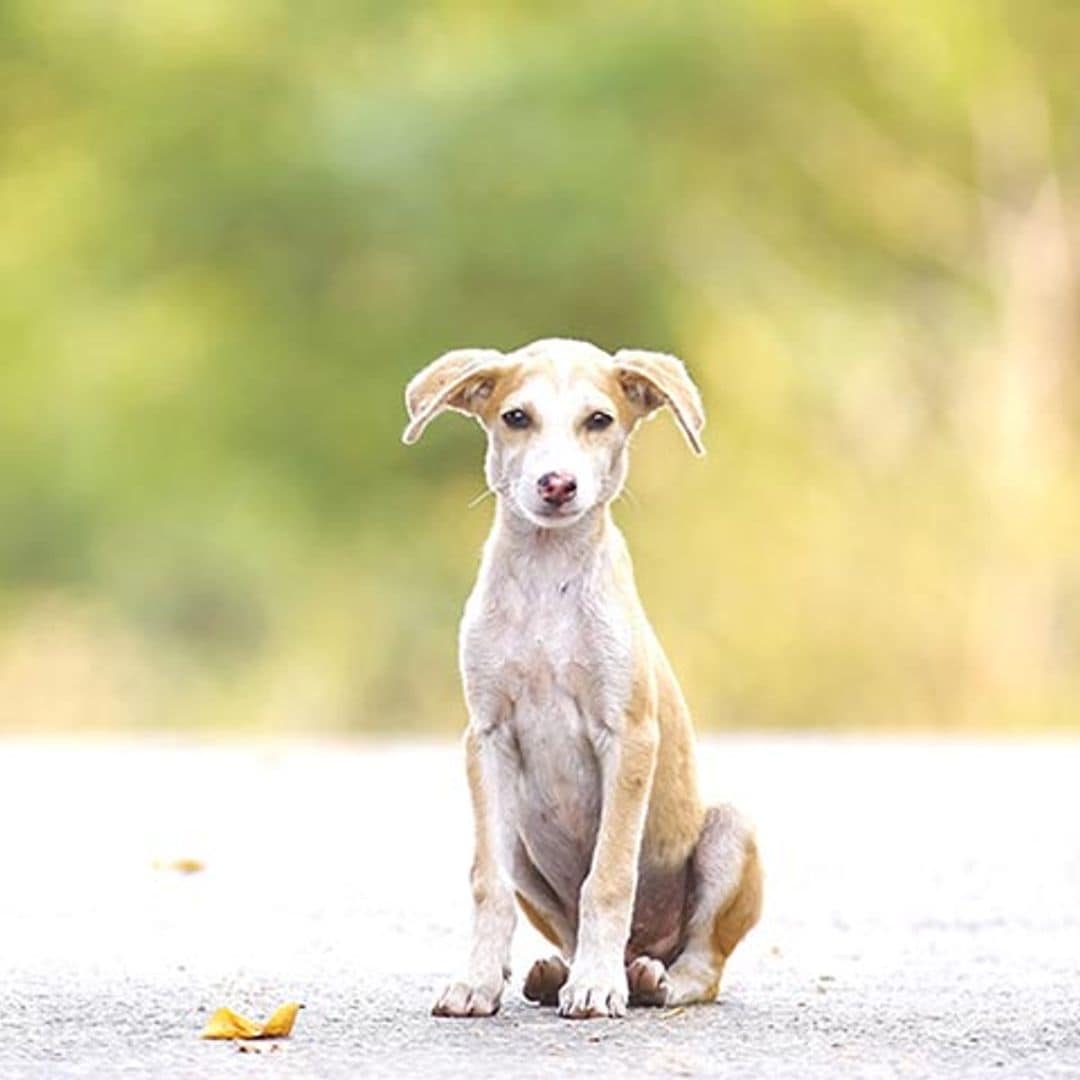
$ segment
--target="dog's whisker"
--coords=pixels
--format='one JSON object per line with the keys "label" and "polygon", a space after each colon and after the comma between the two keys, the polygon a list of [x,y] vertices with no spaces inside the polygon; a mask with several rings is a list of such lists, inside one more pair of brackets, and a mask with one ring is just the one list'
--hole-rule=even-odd
{"label": "dog's whisker", "polygon": [[488,488],[485,488],[467,504],[467,509],[472,509],[479,505],[487,498],[495,493]]}

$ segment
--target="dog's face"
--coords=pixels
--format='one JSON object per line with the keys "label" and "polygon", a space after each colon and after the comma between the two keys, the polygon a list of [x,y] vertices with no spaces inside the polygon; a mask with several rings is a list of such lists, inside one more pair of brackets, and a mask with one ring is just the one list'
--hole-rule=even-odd
{"label": "dog's face", "polygon": [[569,525],[619,495],[626,477],[628,440],[640,420],[665,404],[670,406],[695,453],[703,453],[700,438],[705,419],[699,395],[680,361],[661,354],[622,349],[613,356],[585,342],[549,338],[505,355],[491,350],[467,349],[448,353],[417,374],[405,392],[410,421],[403,437],[408,444],[416,441],[432,418],[449,408],[477,417],[488,433],[485,473],[488,485],[520,516],[543,528]]}

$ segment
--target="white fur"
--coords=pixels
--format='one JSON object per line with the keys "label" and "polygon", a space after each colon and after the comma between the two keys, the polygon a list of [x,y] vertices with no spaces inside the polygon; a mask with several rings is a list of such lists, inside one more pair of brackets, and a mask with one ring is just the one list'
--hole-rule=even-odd
{"label": "white fur", "polygon": [[[524,841],[531,860],[564,901],[573,902],[593,849],[602,805],[604,777],[615,775],[613,760],[631,691],[633,652],[625,595],[616,588],[615,570],[623,542],[605,507],[595,508],[580,522],[557,530],[542,529],[500,506],[494,529],[486,547],[478,582],[467,606],[461,633],[461,666],[472,725],[483,738],[499,811],[495,829],[499,862],[516,887],[527,888],[527,883],[515,881],[515,847]],[[621,952],[629,930],[629,912],[588,911],[586,878],[577,946],[563,998],[569,1011],[583,1009],[590,993],[600,994],[616,1015],[625,1009],[627,990]],[[601,514],[604,540],[598,545],[591,538]],[[573,926],[558,927],[568,941],[574,942]]]}

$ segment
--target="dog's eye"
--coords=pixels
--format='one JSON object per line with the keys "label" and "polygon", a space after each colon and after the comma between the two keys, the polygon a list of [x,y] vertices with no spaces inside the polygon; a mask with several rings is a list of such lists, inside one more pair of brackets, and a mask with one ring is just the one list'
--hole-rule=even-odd
{"label": "dog's eye", "polygon": [[600,411],[596,411],[589,415],[585,423],[586,428],[591,431],[598,431],[608,428],[613,422],[613,418],[610,414]]}
{"label": "dog's eye", "polygon": [[530,426],[531,420],[528,414],[523,409],[517,408],[509,410],[502,414],[502,421],[509,427],[513,429],[524,429]]}

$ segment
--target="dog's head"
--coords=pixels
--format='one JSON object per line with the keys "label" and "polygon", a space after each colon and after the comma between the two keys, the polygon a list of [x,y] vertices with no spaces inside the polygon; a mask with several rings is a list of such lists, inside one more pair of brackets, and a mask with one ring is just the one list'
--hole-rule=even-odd
{"label": "dog's head", "polygon": [[488,486],[503,498],[512,510],[538,526],[566,526],[619,495],[626,477],[628,439],[641,420],[668,405],[695,453],[704,453],[700,438],[705,419],[700,396],[681,362],[672,356],[636,350],[619,350],[613,356],[586,342],[547,338],[508,354],[486,349],[461,349],[445,354],[412,378],[405,392],[409,421],[402,437],[408,445],[418,440],[430,421],[449,408],[477,418],[489,435],[485,471]]}

